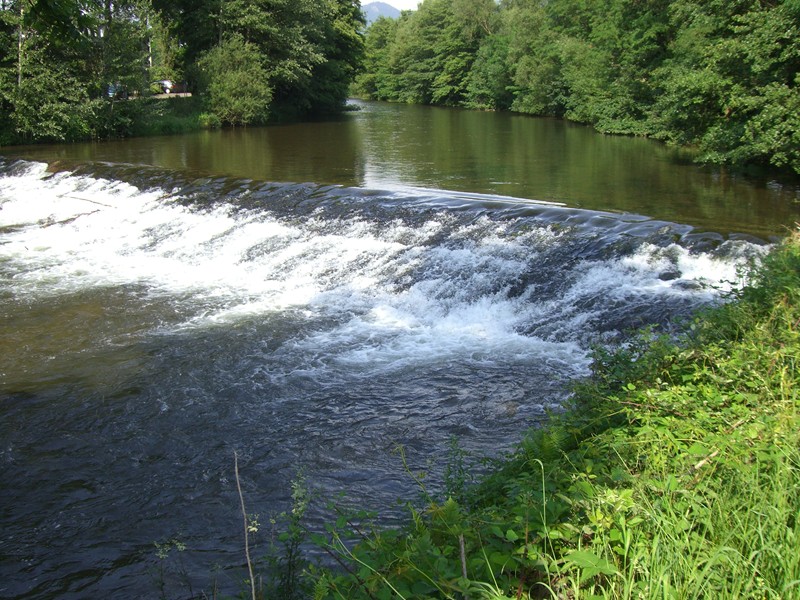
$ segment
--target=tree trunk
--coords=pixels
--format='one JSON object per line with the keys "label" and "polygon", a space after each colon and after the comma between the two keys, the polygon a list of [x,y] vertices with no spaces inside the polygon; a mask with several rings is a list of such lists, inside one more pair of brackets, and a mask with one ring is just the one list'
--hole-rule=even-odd
{"label": "tree trunk", "polygon": [[18,88],[20,88],[22,83],[23,73],[24,43],[24,19],[25,15],[24,2],[20,2],[19,9],[18,38],[18,83]]}
{"label": "tree trunk", "polygon": [[151,32],[150,19],[150,13],[148,10],[145,15],[144,23],[145,31],[145,36],[147,47],[147,59],[148,73],[152,70],[153,66],[152,38]]}

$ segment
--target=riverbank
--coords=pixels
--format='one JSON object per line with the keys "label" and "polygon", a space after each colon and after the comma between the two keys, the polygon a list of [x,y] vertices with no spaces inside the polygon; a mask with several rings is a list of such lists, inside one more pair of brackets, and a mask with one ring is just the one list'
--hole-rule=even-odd
{"label": "riverbank", "polygon": [[186,133],[220,126],[219,120],[206,111],[202,98],[190,95],[175,96],[157,95],[121,100],[113,99],[94,99],[81,106],[80,123],[61,136],[42,136],[35,138],[14,131],[10,118],[0,126],[0,148],[8,148],[33,143],[42,144],[64,142],[74,143],[84,141],[120,139]]}
{"label": "riverbank", "polygon": [[141,137],[187,133],[203,129],[220,127],[220,121],[207,112],[202,98],[190,94],[184,95],[170,95],[163,94],[132,101],[116,103],[118,110],[122,110],[131,122],[130,129],[121,132],[116,136],[112,134],[106,137]]}
{"label": "riverbank", "polygon": [[[0,148],[11,148],[33,144],[42,145],[67,142],[71,144],[83,142],[117,140],[165,135],[178,135],[208,129],[221,129],[225,125],[208,105],[208,98],[190,93],[164,93],[125,99],[96,99],[89,102],[83,107],[83,126],[72,131],[62,139],[51,139],[46,136],[34,140],[14,134],[10,121],[0,125]],[[276,105],[271,108],[267,123],[252,123],[253,126],[317,121],[326,117],[334,117],[357,109],[350,105],[342,105],[338,111],[316,114],[305,114],[294,106]]]}
{"label": "riverbank", "polygon": [[[594,375],[576,390],[571,407],[544,429],[529,432],[512,455],[495,466],[494,473],[475,487],[463,487],[469,476],[461,454],[454,452],[446,494],[410,511],[409,524],[403,529],[364,534],[370,527],[343,518],[317,541],[342,564],[343,570],[316,575],[317,597],[342,598],[790,598],[800,598],[799,514],[800,508],[800,424],[797,362],[800,355],[800,238],[795,234],[767,258],[734,302],[696,316],[678,340],[643,332],[628,348],[616,353],[596,351]],[[346,539],[359,541],[352,550]]]}

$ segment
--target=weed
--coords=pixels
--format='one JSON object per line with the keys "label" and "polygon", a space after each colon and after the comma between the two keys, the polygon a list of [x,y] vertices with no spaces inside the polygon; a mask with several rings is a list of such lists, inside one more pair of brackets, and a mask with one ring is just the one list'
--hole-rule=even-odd
{"label": "weed", "polygon": [[167,591],[168,583],[173,577],[177,577],[181,584],[189,593],[189,598],[194,598],[194,593],[191,581],[183,559],[183,554],[186,550],[186,545],[177,536],[161,542],[154,542],[156,558],[159,562],[153,572],[154,579],[159,592],[159,598],[164,600],[168,598]]}

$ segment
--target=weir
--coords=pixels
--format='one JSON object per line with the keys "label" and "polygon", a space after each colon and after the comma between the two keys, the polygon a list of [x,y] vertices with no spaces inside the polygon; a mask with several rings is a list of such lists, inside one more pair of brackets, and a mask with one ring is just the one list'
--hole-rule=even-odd
{"label": "weir", "polygon": [[665,327],[741,285],[741,268],[766,250],[756,238],[696,232],[692,227],[648,218],[498,196],[413,188],[382,190],[202,177],[170,170],[107,164],[64,165],[0,162],[0,443],[0,467],[4,484],[1,596],[141,598],[157,565],[153,543],[177,538],[190,549],[189,574],[202,587],[214,563],[226,569],[242,565],[240,525],[232,458],[238,451],[247,505],[263,517],[287,508],[291,481],[301,470],[312,487],[327,496],[340,492],[392,520],[401,512],[393,501],[416,493],[393,449],[403,445],[413,470],[428,470],[435,491],[451,437],[475,454],[495,456],[511,448],[526,428],[542,423],[568,396],[570,383],[589,373],[592,344],[623,344],[631,328],[653,324]]}

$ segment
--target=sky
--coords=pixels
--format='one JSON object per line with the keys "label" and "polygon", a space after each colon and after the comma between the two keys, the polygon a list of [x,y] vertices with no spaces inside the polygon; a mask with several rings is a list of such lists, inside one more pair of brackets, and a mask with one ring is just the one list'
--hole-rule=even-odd
{"label": "sky", "polygon": [[[394,7],[400,10],[416,10],[418,3],[423,0],[379,0]],[[375,0],[361,0],[362,5],[367,4]]]}

